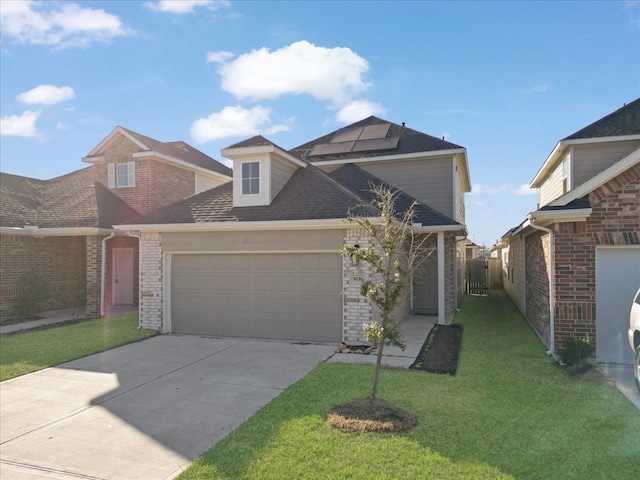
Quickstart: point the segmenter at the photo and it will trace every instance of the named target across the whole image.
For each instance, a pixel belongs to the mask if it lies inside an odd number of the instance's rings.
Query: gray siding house
[[[356,265],[339,254],[344,245],[367,245],[372,241],[346,220],[353,208],[366,206],[372,218],[380,214],[369,205],[372,199],[371,185],[384,185],[400,191],[397,207],[402,211],[417,200],[417,212],[413,226],[416,232],[429,236],[435,251],[421,271],[415,273],[407,300],[397,320],[412,312],[436,315],[439,323],[449,323],[462,297],[463,241],[467,233],[464,216],[464,193],[471,191],[466,150],[462,147],[397,124],[373,116],[287,151],[259,135],[223,149],[221,154],[233,162],[233,181],[137,218],[116,227],[140,238],[140,325],[174,333],[339,342],[364,342],[363,323],[372,320],[373,310],[367,298],[360,296],[360,283],[370,272],[365,264]]]

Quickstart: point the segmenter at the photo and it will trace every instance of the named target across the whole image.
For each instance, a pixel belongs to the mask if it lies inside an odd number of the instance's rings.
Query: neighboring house
[[[440,324],[450,321],[461,298],[464,255],[464,193],[471,189],[465,148],[373,116],[287,151],[259,135],[224,149],[221,153],[234,163],[233,181],[116,226],[141,237],[140,324],[163,332],[287,339],[307,341],[363,342],[363,322],[372,321],[372,306],[360,293],[361,281],[371,273],[364,261],[357,264],[338,253],[344,245],[370,245],[371,239],[345,220],[354,209],[376,218],[380,213],[371,207],[371,184],[386,185],[402,191],[397,201],[400,212],[406,209],[415,199],[418,203],[413,229],[429,237],[435,252],[412,279],[409,297],[400,314],[411,312],[437,315]]]
[[[466,240],[465,245],[466,255],[466,259],[472,259],[477,258],[481,256],[480,253],[481,247],[470,240]]]
[[[35,271],[45,277],[51,295],[42,308],[49,310],[76,308],[91,317],[106,313],[112,305],[138,305],[138,240],[115,230],[113,226],[205,190],[230,181],[232,173],[229,168],[183,142],[161,142],[117,126],[108,136],[82,160],[93,166],[50,180],[39,180],[4,173],[0,174],[0,315],[6,317],[16,315],[14,304],[17,292],[17,282],[24,273]]]
[[[504,287],[552,354],[561,353],[566,337],[589,335],[596,343],[597,362],[634,363],[626,338],[631,301],[640,283],[640,98],[558,142],[531,183],[531,188],[538,188],[538,207],[524,222],[503,235],[501,246],[506,254]]]

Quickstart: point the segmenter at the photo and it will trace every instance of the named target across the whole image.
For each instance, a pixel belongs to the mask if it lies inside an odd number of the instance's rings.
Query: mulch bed
[[[451,325],[435,325],[431,330],[415,361],[409,368],[413,369],[426,371],[432,373],[455,375],[456,373],[462,338],[463,326],[458,324]]]
[[[362,398],[331,407],[327,415],[327,420],[331,425],[345,433],[366,433],[399,432],[409,431],[417,425],[417,418],[412,414],[382,399],[376,399],[372,401],[368,398]]]

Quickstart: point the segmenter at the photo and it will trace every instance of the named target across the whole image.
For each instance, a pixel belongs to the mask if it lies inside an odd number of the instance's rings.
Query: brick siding
[[[549,347],[550,337],[549,294],[549,235],[539,231],[527,237],[525,241],[526,271],[526,317],[528,321],[539,335],[545,345]]]
[[[640,245],[640,165],[635,165],[589,194],[589,198],[592,208],[592,213],[586,221],[558,223],[553,224],[555,260],[555,329],[556,351],[562,351],[566,337],[589,335],[594,342],[596,338],[596,301],[595,282],[596,246],[613,246]],[[536,245],[536,237],[531,235],[530,246],[527,252],[527,302],[535,301],[530,314],[528,306],[527,317],[539,334],[548,338],[548,334],[544,330],[544,324],[539,325],[531,319],[544,308],[542,303],[534,300],[544,295],[544,287],[540,263],[544,261],[541,253],[543,249]]]
[[[107,163],[118,163],[135,162],[135,187],[128,187],[114,188],[110,190],[140,213],[144,214],[183,199],[195,193],[195,173],[157,160],[147,159],[135,159],[132,154],[140,151],[139,147],[124,137],[117,137],[105,152],[105,163],[94,166],[99,170],[98,180],[108,187]]]
[[[140,241],[140,253],[141,257],[140,272],[140,327],[162,331],[163,329],[163,269],[161,239],[161,233],[142,233]]]
[[[15,316],[16,312],[14,303],[17,293],[17,283],[21,276],[32,271],[41,274],[48,284],[49,296],[42,306],[42,311],[84,307],[86,295],[86,252],[85,237],[39,237],[16,235],[0,235],[0,314],[2,318]]]

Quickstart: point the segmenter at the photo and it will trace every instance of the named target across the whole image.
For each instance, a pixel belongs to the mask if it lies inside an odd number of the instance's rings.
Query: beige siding
[[[540,208],[546,205],[562,195],[563,195],[563,181],[562,174],[563,172],[562,163],[564,159],[568,159],[568,154],[560,160],[553,170],[540,187],[538,192],[539,198],[539,203],[538,207]]]
[[[362,168],[426,204],[438,211],[452,218],[456,216],[454,204],[454,185],[453,170],[454,160],[451,156],[446,158],[409,160],[400,161],[363,163],[357,164]]]
[[[315,230],[313,231],[256,231],[234,232],[218,232],[162,233],[163,252],[222,252],[305,251],[333,251],[337,252],[343,247],[343,230]]]
[[[271,164],[271,201],[275,198],[296,169],[296,167],[274,159],[272,159]]]
[[[572,169],[572,189],[587,181],[613,164],[640,147],[640,141],[627,141],[625,142],[612,142],[601,144],[576,145],[572,147],[573,152],[572,157],[573,162]]]
[[[457,166],[454,173],[455,181],[455,209],[456,213],[455,220],[462,224],[466,223],[465,222],[465,208],[464,193],[460,175]]]
[[[503,283],[504,288],[522,313],[526,315],[526,279],[525,256],[525,241],[518,236],[511,238],[508,253],[508,262],[506,267],[507,275]]]
[[[221,181],[213,178],[209,176],[198,173],[196,173],[196,189],[195,193],[199,193],[216,187],[226,182]]]

